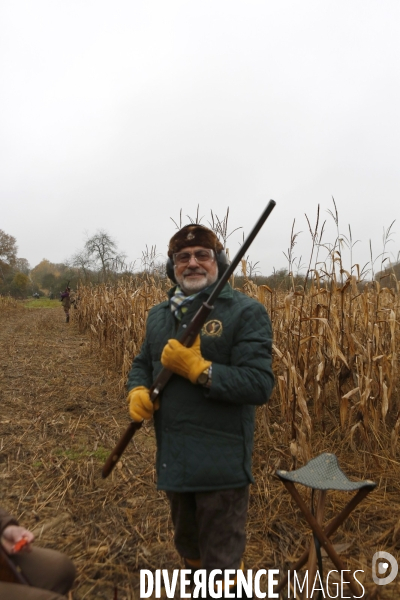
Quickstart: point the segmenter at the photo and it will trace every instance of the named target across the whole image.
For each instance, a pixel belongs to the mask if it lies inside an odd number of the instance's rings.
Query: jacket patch
[[[209,321],[205,323],[202,329],[202,334],[205,335],[217,337],[221,336],[223,329],[222,322],[214,319]]]

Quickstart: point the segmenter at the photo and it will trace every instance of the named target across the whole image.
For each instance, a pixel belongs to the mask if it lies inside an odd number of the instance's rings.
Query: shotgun
[[[217,298],[242,259],[276,204],[274,200],[270,200],[267,206],[249,235],[240,248],[237,254],[226,270],[220,278],[215,288],[208,298],[208,302],[204,302],[193,318],[182,336],[179,338],[179,342],[186,347],[191,347],[210,313]],[[129,425],[105,463],[102,469],[102,477],[105,478],[109,475],[137,430],[142,426],[142,422],[136,422],[132,421]],[[173,374],[170,370],[163,368],[150,389],[150,398],[153,403],[158,398],[161,392]]]

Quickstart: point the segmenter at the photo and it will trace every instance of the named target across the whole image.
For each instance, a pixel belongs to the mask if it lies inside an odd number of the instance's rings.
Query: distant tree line
[[[16,298],[25,298],[34,294],[45,295],[51,298],[58,298],[67,285],[75,289],[80,282],[86,284],[111,283],[125,277],[142,277],[144,273],[167,282],[165,270],[165,261],[157,252],[155,246],[145,248],[138,263],[129,263],[124,253],[120,251],[116,242],[106,231],[100,230],[87,239],[82,249],[77,252],[63,263],[53,263],[44,258],[38,265],[31,269],[27,260],[17,256],[18,247],[14,237],[0,230],[0,295],[12,295]],[[271,275],[265,276],[258,271],[258,263],[251,263],[247,257],[242,266],[246,273],[234,276],[234,287],[243,289],[247,278],[259,285],[266,285],[270,288],[285,291],[301,288],[304,284],[304,276],[300,273],[293,275],[285,268],[274,270]],[[400,277],[400,263],[395,263],[377,273],[374,278],[384,287],[395,288]]]
[[[76,289],[79,283],[94,284],[112,282],[124,277],[138,276],[146,273],[158,278],[166,278],[164,261],[160,259],[155,247],[147,248],[143,252],[136,269],[136,263],[129,263],[124,253],[119,250],[116,242],[105,230],[100,230],[86,240],[84,247],[62,263],[54,263],[45,258],[32,269],[26,259],[17,257],[17,245],[14,237],[0,230],[0,295],[10,295],[16,298],[26,298],[35,294],[44,295],[53,298],[58,298],[67,285]]]

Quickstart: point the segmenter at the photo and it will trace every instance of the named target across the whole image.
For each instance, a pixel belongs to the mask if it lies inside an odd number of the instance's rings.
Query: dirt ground
[[[144,426],[136,435],[124,455],[123,460],[108,479],[101,479],[101,466],[128,423],[125,396],[119,374],[112,369],[106,357],[99,356],[88,335],[79,333],[73,318],[67,326],[61,307],[36,309],[23,308],[0,313],[0,503],[36,534],[37,543],[62,550],[72,558],[79,572],[72,597],[76,600],[130,600],[139,598],[139,569],[175,569],[181,566],[172,542],[172,530],[165,496],[156,490],[154,464],[154,438],[151,425]],[[355,478],[368,478],[377,481],[378,487],[356,511],[333,540],[350,569],[364,569],[364,585],[371,597],[387,599],[400,597],[400,576],[389,586],[374,586],[371,576],[371,564],[373,552],[385,550],[398,557],[400,530],[399,464],[381,449],[372,454],[367,452],[350,455],[332,432],[332,437],[325,435],[315,449],[315,455],[325,451],[335,452],[344,471]],[[252,489],[248,528],[248,542],[245,559],[248,568],[258,569],[283,568],[286,562],[299,556],[308,537],[308,531],[303,518],[274,474],[276,468],[290,468],[290,455],[275,417],[273,403],[258,416],[265,424],[257,429],[254,469],[256,482]],[[327,517],[333,516],[345,502],[334,494],[327,508]],[[326,571],[331,568],[325,558]]]

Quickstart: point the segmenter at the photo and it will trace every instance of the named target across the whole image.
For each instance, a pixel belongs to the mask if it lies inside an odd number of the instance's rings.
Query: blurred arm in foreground
[[[40,548],[33,545],[34,539],[32,532],[18,524],[17,520],[0,507],[0,598],[10,600],[65,600],[65,595],[71,588],[75,578],[75,567],[67,556],[55,550]]]

